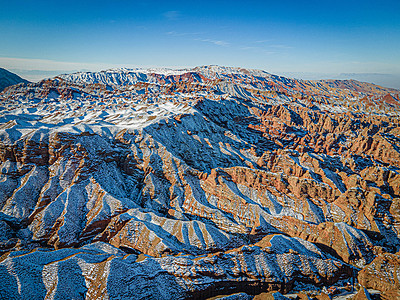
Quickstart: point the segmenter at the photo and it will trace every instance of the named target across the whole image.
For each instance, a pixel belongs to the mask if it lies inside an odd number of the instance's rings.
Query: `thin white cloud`
[[[276,54],[278,53],[274,51],[262,50],[261,52],[266,55],[271,55]]]
[[[263,43],[271,42],[274,40],[270,39],[265,39],[263,40],[258,40],[253,43],[256,43],[258,44]]]
[[[203,38],[199,37],[195,38],[195,36],[198,36],[205,35],[204,33],[200,32],[182,32],[170,31],[165,33],[167,34],[167,35],[175,37],[182,37],[186,36],[189,37],[193,37],[192,40],[197,41],[214,44],[215,45],[219,46],[228,47],[231,45],[229,42],[222,40],[211,39],[207,38]]]
[[[168,31],[170,32],[166,32],[166,34],[172,36],[176,37],[187,36],[197,36],[202,34],[204,33],[198,32],[184,32]]]
[[[200,39],[195,39],[195,40],[203,42],[210,43],[214,44],[214,45],[226,47],[230,46],[230,43],[222,40],[206,39],[202,39],[198,38]]]
[[[267,47],[271,48],[284,49],[292,49],[293,47],[287,45],[281,44],[277,44],[275,45],[268,45]]]
[[[238,49],[245,51],[250,51],[254,53],[260,53],[266,55],[270,55],[278,53],[269,49],[268,50],[262,47],[252,46],[248,46],[244,45],[246,46],[242,46]]]
[[[255,50],[260,49],[258,47],[248,46],[243,46],[239,48],[242,50]]]
[[[163,13],[163,16],[167,19],[171,21],[173,21],[178,20],[181,15],[182,14],[178,11],[174,11],[176,10],[172,11],[167,11]]]

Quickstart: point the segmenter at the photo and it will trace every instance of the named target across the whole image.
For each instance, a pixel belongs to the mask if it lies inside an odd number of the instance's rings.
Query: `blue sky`
[[[29,79],[37,79],[59,73],[80,70],[98,70],[113,67],[189,67],[212,64],[262,69],[272,73],[300,78],[354,78],[400,88],[400,1],[341,0],[335,1],[268,1],[128,1],[124,0],[104,1],[40,1],[6,1],[0,0],[0,66],[12,70]]]

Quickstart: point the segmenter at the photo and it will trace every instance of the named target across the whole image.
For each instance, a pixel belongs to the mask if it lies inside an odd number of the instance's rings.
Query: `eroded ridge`
[[[49,298],[147,298],[166,299],[203,298],[231,292],[259,293],[270,290],[289,292],[296,283],[302,282],[320,287],[331,285],[360,271],[360,281],[366,287],[380,289],[374,277],[374,268],[387,259],[396,262],[400,244],[400,146],[399,91],[356,81],[307,81],[290,79],[255,70],[207,66],[181,70],[155,69],[120,69],[101,72],[63,75],[34,84],[24,83],[6,88],[0,95],[0,251],[0,277],[5,284],[0,287],[0,296],[28,298],[33,293]],[[380,288],[388,294],[398,286],[388,284],[398,276],[394,269],[381,275],[389,282]]]

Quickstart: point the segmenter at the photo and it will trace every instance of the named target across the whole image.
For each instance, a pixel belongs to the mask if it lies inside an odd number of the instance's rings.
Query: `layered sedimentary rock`
[[[224,252],[219,252],[201,256],[186,255],[182,256],[168,256],[160,258],[146,257],[140,260],[136,254],[128,254],[107,244],[100,242],[84,246],[79,249],[62,249],[53,251],[37,249],[29,253],[18,251],[8,253],[2,257],[0,277],[5,285],[0,286],[0,295],[4,298],[20,298],[17,292],[19,284],[24,299],[41,295],[50,298],[93,298],[161,299],[205,298],[223,292],[249,289],[254,292],[265,290],[273,290],[288,291],[295,280],[305,280],[317,283],[333,283],[339,274],[349,271],[349,267],[339,261],[326,256],[310,243],[280,235],[275,235],[254,245],[244,246]]]
[[[0,94],[0,240],[0,276],[10,284],[0,291],[5,295],[29,295],[33,282],[42,288],[39,294],[50,298],[63,297],[70,298],[113,297],[128,298],[136,294],[161,299],[199,297],[236,292],[255,294],[268,290],[289,291],[295,282],[311,283],[317,286],[330,285],[340,278],[348,277],[380,257],[398,251],[400,246],[400,146],[399,91],[353,81],[301,81],[275,76],[262,71],[209,66],[186,70],[113,70],[102,72],[64,75],[35,84],[22,84],[9,88]],[[132,271],[127,279],[123,268]],[[30,271],[26,270],[28,263],[35,267]],[[68,289],[78,284],[82,289]]]
[[[358,276],[358,280],[363,286],[385,292],[386,297],[390,294],[396,294],[396,292],[400,291],[400,252],[394,254],[388,253],[381,254],[376,257],[372,262],[361,270]]]

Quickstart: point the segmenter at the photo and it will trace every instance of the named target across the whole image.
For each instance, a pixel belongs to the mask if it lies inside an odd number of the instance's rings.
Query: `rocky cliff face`
[[[50,298],[141,298],[170,299],[199,298],[236,292],[258,293],[275,290],[287,293],[298,281],[318,286],[329,285],[365,267],[360,278],[379,289],[369,278],[378,258],[400,250],[400,146],[399,91],[354,81],[299,81],[276,76],[262,71],[209,66],[185,70],[112,70],[96,73],[80,73],[64,75],[35,84],[23,84],[9,88],[0,94],[0,245],[0,277],[4,283],[0,289],[1,297],[29,298],[33,295]],[[394,274],[386,272],[387,281]]]

